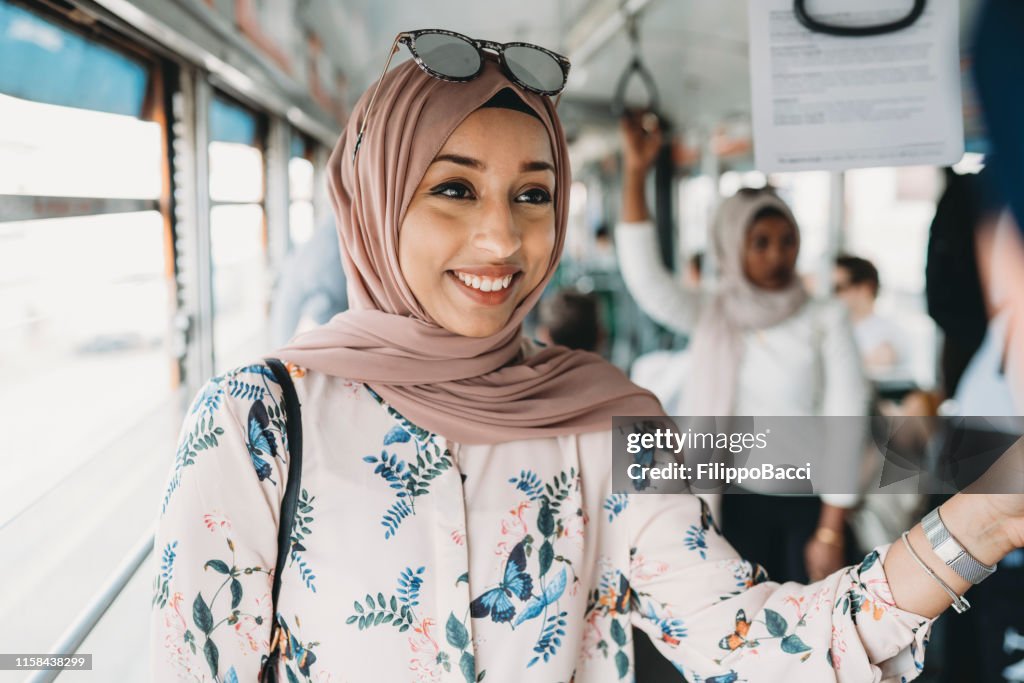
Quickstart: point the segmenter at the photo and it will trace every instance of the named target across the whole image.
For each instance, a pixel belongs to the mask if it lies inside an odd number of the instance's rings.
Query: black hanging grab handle
[[[634,56],[618,80],[612,105],[613,113],[617,116],[623,115],[626,109],[625,98],[628,83],[634,75],[640,79],[648,92],[648,104],[644,108],[650,111],[658,112],[659,96],[654,77],[649,70],[642,62],[639,57]]]
[[[806,0],[794,0],[794,13],[798,21],[805,27],[813,32],[842,37],[861,37],[881,35],[899,31],[912,25],[921,17],[925,8],[926,0],[914,0],[914,5],[907,15],[893,22],[871,26],[840,26],[821,22],[811,17],[806,8]]]

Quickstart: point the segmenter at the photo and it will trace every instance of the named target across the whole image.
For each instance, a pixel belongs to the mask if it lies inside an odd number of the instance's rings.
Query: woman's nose
[[[516,224],[512,209],[506,202],[494,202],[481,214],[479,223],[473,237],[473,246],[487,252],[491,257],[501,259],[509,257],[520,249],[522,243],[520,232]]]

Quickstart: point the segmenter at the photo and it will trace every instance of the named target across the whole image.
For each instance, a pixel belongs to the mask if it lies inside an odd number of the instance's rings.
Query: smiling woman
[[[889,590],[886,546],[812,586],[770,584],[758,566],[739,557],[722,537],[708,508],[694,496],[624,496],[611,493],[612,415],[662,415],[658,402],[597,355],[556,346],[539,349],[522,336],[522,322],[553,275],[566,234],[570,176],[565,138],[552,101],[512,79],[498,60],[488,56],[477,73],[457,82],[442,80],[415,61],[397,67],[360,100],[329,162],[330,186],[352,308],[275,352],[288,363],[289,377],[256,360],[212,379],[191,406],[165,495],[156,543],[164,561],[154,584],[153,674],[158,682],[186,677],[230,681],[275,680],[444,681],[620,681],[635,671],[631,628],[640,627],[690,680],[796,680],[911,678],[918,672],[931,618],[949,604],[944,593],[911,587],[897,548],[898,579]],[[992,507],[948,508],[950,527],[989,529],[967,539],[986,563],[1011,545],[1001,520],[1021,513],[1011,506],[975,526]],[[302,411],[301,443],[295,439],[298,416],[283,385],[293,385]],[[297,492],[296,514],[281,510],[286,490]],[[871,605],[874,619],[856,620],[859,605]],[[301,483],[291,467],[301,446]]]
[[[399,241],[400,266],[408,284],[427,313],[443,327],[469,337],[487,337],[503,328],[516,307],[538,286],[551,262],[555,238],[554,195],[556,191],[553,155],[543,125],[537,117],[505,108],[487,107],[472,113],[453,133],[426,172],[407,211]]]

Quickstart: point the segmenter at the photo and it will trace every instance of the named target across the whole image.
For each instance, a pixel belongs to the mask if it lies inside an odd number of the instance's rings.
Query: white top
[[[905,342],[905,334],[894,321],[875,312],[854,323],[853,330],[856,341],[863,358],[867,358],[883,345],[888,345],[893,350],[894,360],[888,367],[881,367],[874,369],[866,368],[874,379],[909,379],[913,377],[908,363],[910,355]]]
[[[748,332],[744,336],[743,356],[739,370],[735,414],[747,416],[862,416],[867,414],[870,392],[862,369],[861,360],[845,307],[839,301],[811,299],[793,316],[772,327]],[[630,292],[642,309],[657,322],[679,333],[692,335],[702,309],[713,296],[710,291],[684,288],[662,264],[652,222],[619,223],[616,236],[621,271]],[[835,458],[848,458],[851,477],[857,477],[863,452],[862,444],[837,444]],[[839,507],[851,507],[859,500],[855,494],[822,494],[823,501]]]
[[[886,547],[812,585],[771,583],[757,566],[737,557],[698,498],[690,495],[614,494],[611,481],[611,431],[523,440],[489,446],[458,444],[412,424],[364,385],[291,366],[301,410],[304,442],[301,493],[276,616],[287,629],[277,680],[306,683],[412,682],[465,683],[537,682],[616,683],[634,678],[632,625],[641,628],[690,681],[896,681],[913,679],[920,672],[931,621],[895,607],[884,571]],[[265,365],[258,362],[214,378],[197,397],[184,423],[155,538],[160,567],[154,583],[151,664],[153,682],[252,683],[269,648],[272,573],[276,563],[278,518],[290,460],[281,389]]]

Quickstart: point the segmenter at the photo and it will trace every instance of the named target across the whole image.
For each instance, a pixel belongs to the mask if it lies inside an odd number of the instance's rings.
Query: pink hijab
[[[598,355],[555,346],[525,355],[520,325],[554,273],[565,238],[571,173],[564,134],[550,99],[518,88],[488,59],[480,77],[466,83],[450,83],[428,76],[411,59],[385,74],[365,132],[355,167],[352,162],[353,144],[366,111],[370,90],[361,97],[329,160],[329,189],[336,217],[351,309],[295,338],[273,355],[307,368],[370,385],[385,400],[414,424],[458,442],[483,444],[611,429],[612,415],[664,415],[658,401]],[[460,123],[495,94],[508,87],[538,114],[550,136],[556,169],[556,242],[544,279],[515,310],[504,328],[490,337],[474,338],[457,335],[438,325],[418,304],[399,267],[398,240],[405,212],[430,163]]]
[[[798,312],[808,300],[808,295],[798,276],[783,290],[769,291],[754,286],[744,275],[742,261],[746,235],[758,212],[767,208],[779,211],[793,226],[799,237],[799,225],[786,203],[772,191],[741,191],[721,203],[713,227],[712,236],[716,259],[720,269],[720,286],[701,314],[693,334],[692,373],[686,389],[684,412],[689,415],[724,416],[734,415],[739,366],[742,361],[743,337],[747,332],[777,325]]]

